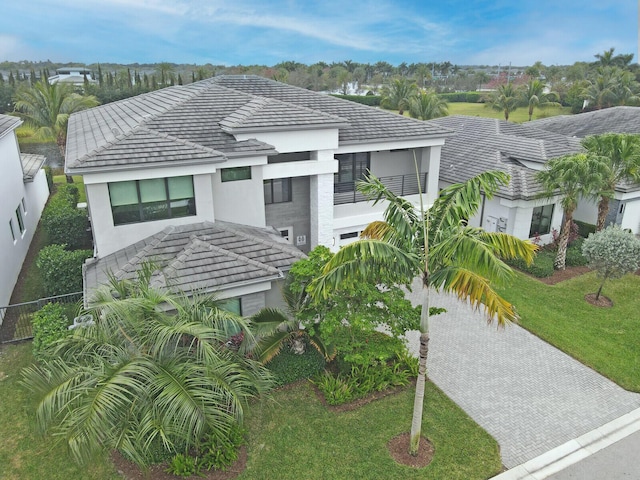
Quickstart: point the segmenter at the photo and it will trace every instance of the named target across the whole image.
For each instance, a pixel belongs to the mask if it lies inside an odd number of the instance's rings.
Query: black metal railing
[[[408,174],[404,175],[399,175],[382,177],[378,177],[381,182],[392,192],[397,195],[402,196],[413,195],[419,193],[418,180],[416,174]],[[356,182],[336,182],[334,185],[334,205],[362,202],[367,200],[356,188]],[[422,188],[422,193],[426,193],[427,173],[420,173],[420,185]]]
[[[44,298],[34,301],[0,307],[0,343],[8,343],[33,338],[32,320],[33,314],[49,303],[60,303],[68,306],[70,310],[68,313],[71,319],[75,315],[76,311],[83,296],[81,291],[69,294],[52,297]]]

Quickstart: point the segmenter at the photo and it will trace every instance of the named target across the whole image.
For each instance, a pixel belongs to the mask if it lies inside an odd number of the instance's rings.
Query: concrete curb
[[[492,478],[492,480],[542,480],[576,463],[626,437],[640,430],[640,407],[610,422],[575,439],[569,441],[537,457]]]

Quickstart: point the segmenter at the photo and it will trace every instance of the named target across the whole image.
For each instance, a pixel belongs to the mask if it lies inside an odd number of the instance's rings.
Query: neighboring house
[[[48,77],[49,84],[61,83],[74,85],[75,86],[83,86],[86,78],[89,83],[97,83],[97,80],[92,79],[92,73],[90,69],[83,67],[65,67],[63,68],[58,68],[55,75]]]
[[[640,107],[620,106],[574,115],[565,115],[536,120],[528,123],[529,126],[572,137],[583,138],[587,136],[608,133],[621,133],[640,134]],[[606,220],[606,225],[613,223],[630,230],[636,234],[640,234],[640,184],[634,184],[625,182],[618,185],[610,202],[609,213]],[[575,219],[595,225],[597,218],[597,202],[582,200],[579,204],[574,215]]]
[[[428,204],[437,196],[441,148],[449,129],[255,76],[221,76],[188,85],[171,87],[73,114],[69,121],[65,172],[83,175],[95,245],[95,258],[85,266],[85,288],[88,292],[105,279],[107,271],[124,278],[143,259],[156,259],[162,266],[157,282],[218,291],[221,298],[239,299],[241,313],[248,316],[262,306],[276,303],[278,285],[293,261],[319,244],[335,249],[354,240],[368,223],[382,217],[384,205],[373,206],[355,191],[355,183],[369,170],[397,193],[417,203],[418,191],[414,155]]]
[[[447,139],[441,153],[440,180],[441,187],[466,180],[477,174],[491,170],[499,170],[508,173],[511,178],[509,185],[500,189],[492,200],[485,199],[478,215],[470,220],[471,225],[480,226],[490,231],[506,232],[522,239],[539,237],[542,244],[551,242],[553,229],[560,231],[563,213],[557,198],[543,199],[539,197],[542,189],[535,179],[535,173],[544,168],[545,162],[556,157],[581,151],[579,140],[550,132],[496,119],[456,115],[435,119],[430,122],[455,131],[456,135]]]
[[[2,175],[0,175],[0,191],[2,198],[0,204],[0,216],[2,223],[0,238],[0,307],[8,305],[14,288],[49,193],[46,177],[42,166],[45,160],[45,156],[20,153],[18,142],[15,130],[22,122],[19,118],[0,114],[0,163],[2,167]],[[4,311],[0,308],[0,324]]]

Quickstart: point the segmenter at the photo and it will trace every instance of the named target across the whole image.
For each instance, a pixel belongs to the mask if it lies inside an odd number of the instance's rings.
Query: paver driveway
[[[446,307],[447,313],[430,318],[431,337],[428,361],[428,377],[499,442],[503,464],[510,469],[633,410],[640,407],[640,394],[629,392],[518,326],[514,325],[498,330],[495,325],[487,326],[484,315],[449,295],[432,293],[432,306]],[[417,333],[409,338],[412,351],[417,352]],[[416,302],[420,291],[419,284],[409,298]]]

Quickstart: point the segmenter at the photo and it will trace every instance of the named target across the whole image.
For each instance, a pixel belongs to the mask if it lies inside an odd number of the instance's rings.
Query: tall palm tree
[[[455,184],[445,188],[429,210],[425,211],[422,202],[418,211],[410,201],[394,194],[374,176],[359,184],[358,189],[374,203],[387,202],[383,221],[372,222],[363,232],[361,239],[342,248],[325,267],[324,274],[312,284],[314,295],[321,298],[329,295],[345,278],[366,280],[374,273],[381,271],[394,276],[398,284],[409,284],[417,276],[421,277],[423,289],[420,328],[419,376],[417,380],[411,429],[410,454],[417,455],[420,441],[429,335],[430,288],[454,293],[461,299],[467,300],[477,308],[483,305],[490,319],[496,319],[500,326],[517,318],[512,305],[500,297],[491,286],[491,280],[504,280],[513,272],[501,259],[522,258],[528,262],[532,261],[536,246],[507,234],[487,232],[480,228],[468,226],[467,220],[476,214],[484,196],[490,199],[500,186],[508,183],[508,176],[502,172],[486,172],[460,184]]]
[[[521,91],[523,103],[528,106],[528,118],[531,122],[534,110],[536,107],[543,108],[550,106],[559,106],[561,105],[553,100],[558,96],[553,92],[545,92],[546,85],[538,79],[531,79]]]
[[[603,183],[598,186],[596,193],[598,200],[597,232],[603,230],[609,209],[609,202],[613,195],[617,184],[623,181],[640,182],[640,135],[608,133],[586,137],[582,142],[583,147],[591,154],[601,157],[608,165],[607,175],[602,177]]]
[[[410,99],[409,106],[409,113],[411,117],[423,120],[428,120],[448,115],[448,110],[446,101],[441,98],[434,90],[421,91],[418,95]]]
[[[566,251],[574,213],[581,198],[591,198],[597,190],[598,186],[603,184],[604,178],[609,174],[607,164],[601,157],[584,153],[578,153],[553,159],[547,162],[544,170],[537,172],[536,177],[544,189],[541,197],[551,198],[555,196],[560,196],[560,204],[563,209],[564,219],[558,242],[558,248],[553,267],[558,270],[564,270],[566,265]]]
[[[517,90],[512,83],[505,83],[507,84],[500,85],[491,97],[488,104],[493,110],[503,111],[505,120],[508,121],[511,112],[518,108],[520,104],[520,99]]]
[[[52,347],[51,360],[23,370],[23,384],[41,395],[36,417],[39,427],[66,443],[77,462],[84,463],[96,452],[118,449],[140,466],[149,464],[151,447],[159,445],[170,452],[196,445],[206,434],[224,436],[235,423],[241,422],[246,401],[269,388],[271,378],[267,370],[257,362],[247,359],[226,345],[230,332],[239,331],[251,335],[244,320],[218,309],[209,297],[197,295],[193,297],[159,290],[151,286],[152,267],[142,269],[137,281],[113,281],[96,292],[93,307],[88,310],[96,324],[80,327]]]
[[[392,81],[390,85],[385,85],[381,91],[381,106],[387,109],[398,110],[400,115],[404,115],[404,110],[408,108],[411,100],[417,94],[417,85],[412,81],[406,78],[397,78]]]
[[[35,132],[38,137],[55,140],[64,159],[67,127],[69,116],[75,112],[93,107],[99,104],[95,96],[85,96],[75,93],[72,86],[59,83],[49,84],[45,78],[31,87],[19,90],[15,96],[15,103],[16,113],[28,124],[35,128]]]

